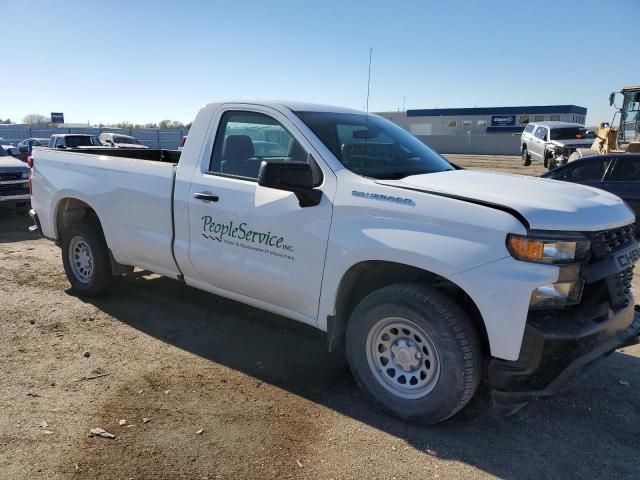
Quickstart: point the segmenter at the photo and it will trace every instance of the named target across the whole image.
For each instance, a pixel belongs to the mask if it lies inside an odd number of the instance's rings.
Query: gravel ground
[[[615,353],[596,366],[577,387],[552,399],[535,402],[511,418],[494,417],[484,388],[469,406],[450,421],[430,428],[411,426],[371,409],[355,386],[341,354],[327,354],[323,335],[312,328],[181,285],[177,282],[140,270],[128,277],[114,294],[94,301],[73,296],[62,269],[58,247],[27,232],[28,219],[5,213],[0,219],[0,479],[107,479],[320,478],[324,479],[433,478],[640,478],[638,459],[640,420],[640,347],[634,346]],[[540,166],[522,168],[517,157],[451,156],[460,165],[529,174],[541,171]],[[115,439],[88,436],[91,428],[100,427],[115,435]]]

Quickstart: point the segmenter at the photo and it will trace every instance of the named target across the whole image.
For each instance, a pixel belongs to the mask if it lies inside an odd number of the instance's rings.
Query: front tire
[[[530,166],[531,164],[531,158],[526,147],[523,147],[522,152],[522,165],[525,166]]]
[[[399,284],[385,287],[370,294],[355,308],[347,326],[346,341],[347,358],[354,376],[360,387],[383,409],[396,417],[425,424],[438,423],[454,415],[466,405],[477,389],[481,374],[481,348],[476,331],[468,315],[446,295],[430,287],[417,284]]]
[[[82,296],[91,297],[96,297],[109,291],[115,287],[121,278],[112,274],[111,266],[108,249],[101,230],[98,226],[91,222],[83,222],[70,227],[63,233],[62,252],[62,257],[64,269],[73,290]]]

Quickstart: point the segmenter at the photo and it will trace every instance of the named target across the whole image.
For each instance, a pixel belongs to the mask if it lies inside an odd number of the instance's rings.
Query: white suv
[[[594,141],[594,135],[581,124],[556,121],[552,122],[545,122],[529,123],[522,133],[521,140],[521,147],[522,163],[526,166],[530,165],[532,160],[543,162],[544,166],[550,169],[566,164],[571,154],[578,148],[590,148]]]

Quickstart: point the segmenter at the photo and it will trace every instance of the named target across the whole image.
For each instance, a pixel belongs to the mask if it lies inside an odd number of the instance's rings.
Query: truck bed
[[[61,201],[67,198],[74,198],[90,206],[100,218],[106,239],[115,260],[124,265],[135,265],[144,268],[157,267],[163,275],[175,277],[178,272],[172,254],[171,242],[173,237],[172,210],[174,179],[180,152],[167,150],[104,148],[71,149],[46,148],[33,150],[34,209],[38,211],[45,235],[55,237],[56,211]]]
[[[52,148],[50,150],[89,154],[102,155],[140,160],[155,161],[176,164],[178,163],[182,152],[177,150],[157,149],[127,148],[115,148],[105,147],[103,148],[78,148],[59,150]]]

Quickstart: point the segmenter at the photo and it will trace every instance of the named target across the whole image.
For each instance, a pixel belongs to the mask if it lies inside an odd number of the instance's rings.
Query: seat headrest
[[[248,135],[229,135],[225,140],[223,151],[223,159],[231,162],[242,161],[249,159],[255,156],[255,153],[253,143]]]

